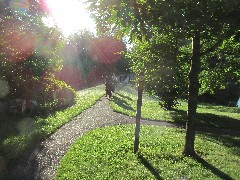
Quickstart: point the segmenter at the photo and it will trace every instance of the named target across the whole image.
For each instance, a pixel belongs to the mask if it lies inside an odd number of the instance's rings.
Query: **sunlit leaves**
[[[0,37],[1,41],[0,46],[1,57],[0,62],[0,77],[6,81],[9,87],[8,96],[3,97],[8,99],[16,98],[38,99],[52,101],[48,98],[44,98],[42,93],[46,91],[50,85],[46,83],[45,79],[55,72],[60,70],[62,65],[61,62],[61,56],[60,51],[62,47],[62,43],[58,31],[45,27],[41,21],[41,10],[35,6],[36,9],[32,9],[33,1],[26,1],[30,4],[24,4],[25,1],[17,2],[12,0],[10,4],[11,7],[6,6],[6,11],[2,15],[4,18],[1,24],[1,33]],[[14,11],[18,8],[25,8],[24,13],[11,13],[11,9]]]
[[[240,86],[239,80],[240,78],[239,74],[240,62],[239,60],[240,56],[240,51],[239,41],[236,40],[236,34],[229,38],[224,40],[214,51],[202,57],[202,71],[200,75],[200,84],[201,82],[200,94],[213,94],[211,95],[207,95],[216,100],[212,100],[216,103],[219,103],[223,105],[228,105],[235,106],[239,96],[238,89]],[[209,43],[204,43],[204,49]]]
[[[171,34],[166,35],[164,34],[159,34],[155,33],[157,34],[150,40],[141,42],[137,42],[128,54],[130,65],[134,73],[138,74],[142,71],[146,72],[145,73],[145,89],[160,97],[165,108],[171,108],[175,105],[177,97],[178,89],[178,82],[179,80],[177,68],[177,39]]]
[[[208,92],[210,89],[213,91],[220,88],[221,89],[233,83],[237,83],[238,79],[240,78],[238,74],[240,65],[239,56],[240,58],[240,47],[239,42],[234,40],[234,36],[232,36],[232,37],[223,41],[222,45],[213,52],[203,57],[203,73],[205,73],[200,76],[205,80],[203,82],[202,91]],[[209,88],[205,85],[204,84],[208,84]],[[209,78],[204,78],[206,76]]]

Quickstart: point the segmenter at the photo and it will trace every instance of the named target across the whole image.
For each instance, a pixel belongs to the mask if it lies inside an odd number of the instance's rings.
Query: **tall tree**
[[[186,129],[186,138],[184,150],[184,155],[194,155],[195,153],[194,145],[195,137],[195,120],[197,105],[197,100],[199,88],[199,78],[198,78],[201,68],[201,56],[212,51],[217,47],[222,44],[223,40],[233,35],[239,30],[240,10],[240,1],[236,0],[207,0],[200,1],[198,0],[189,1],[183,0],[173,0],[169,1],[161,0],[156,1],[154,0],[147,1],[143,0],[124,0],[120,1],[96,0],[89,0],[90,6],[94,13],[100,30],[113,29],[121,35],[124,34],[130,35],[133,39],[135,38],[139,39],[151,37],[153,30],[157,30],[160,33],[164,33],[167,31],[172,31],[177,32],[177,36],[184,38],[192,38],[192,47],[191,66],[188,77],[189,78],[188,97],[188,111]],[[206,50],[201,48],[208,38],[213,36],[217,37]]]

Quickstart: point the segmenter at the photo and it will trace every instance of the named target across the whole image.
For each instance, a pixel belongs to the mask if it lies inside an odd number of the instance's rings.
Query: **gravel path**
[[[14,167],[10,178],[13,179],[16,177],[16,179],[54,179],[57,167],[61,159],[64,155],[71,144],[79,137],[85,132],[92,129],[106,125],[114,124],[118,124],[124,121],[124,122],[128,121],[132,123],[133,119],[129,118],[126,121],[125,116],[115,113],[110,109],[108,100],[106,98],[102,98],[91,108],[85,111],[81,114],[68,123],[63,126],[38,146],[34,151],[29,154],[24,158]]]
[[[109,105],[109,101],[106,97],[102,97],[93,107],[86,110],[78,116],[68,123],[63,126],[59,129],[43,142],[37,146],[34,150],[25,155],[12,169],[9,174],[8,179],[22,179],[26,180],[35,179],[43,179],[50,180],[55,178],[56,171],[61,159],[64,155],[70,146],[76,139],[84,134],[84,132],[91,130],[95,128],[100,127],[111,125],[123,124],[128,123],[135,123],[135,119],[115,112],[111,109]],[[181,125],[174,124],[162,121],[146,120],[141,120],[141,124],[155,125],[164,126],[176,127]],[[204,129],[205,131],[208,129]]]

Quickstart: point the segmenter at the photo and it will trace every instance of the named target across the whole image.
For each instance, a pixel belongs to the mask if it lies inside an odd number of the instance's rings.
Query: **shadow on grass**
[[[36,154],[32,155],[30,162],[25,160],[28,158],[26,157],[30,156],[33,149],[30,149],[22,155],[18,161],[12,161],[11,164],[5,173],[3,175],[5,180],[6,179],[35,179],[39,176],[38,172],[39,164],[37,156],[39,156]],[[39,151],[41,150],[40,148]]]
[[[231,107],[219,106],[207,105],[201,104],[198,106],[202,106],[206,109],[211,109],[217,111],[224,112],[239,113],[240,113],[240,108],[235,107]]]
[[[237,156],[240,156],[240,134],[239,132],[237,133],[233,131],[229,132],[222,131],[224,132],[220,133],[199,133],[205,136],[209,136],[207,137],[214,139],[220,143],[221,143],[225,146],[231,149],[230,150],[230,151]]]
[[[126,100],[123,99],[125,98],[120,98],[116,96],[113,96],[113,100],[116,104],[124,109],[135,112],[135,109],[132,108],[129,103],[128,104]]]
[[[227,129],[240,130],[240,120],[226,116],[217,115],[209,113],[197,113],[196,118],[196,125],[200,127],[213,127]],[[182,110],[175,110],[170,113],[170,114],[172,118],[175,122],[186,122],[187,118],[187,112]]]
[[[231,129],[240,130],[240,120],[239,120],[226,116],[217,115],[209,113],[197,113],[197,124],[210,126],[211,127],[216,127],[220,128]]]
[[[41,118],[45,119],[49,117],[50,116],[55,116],[57,112],[66,110],[66,109],[71,107],[70,105],[66,105],[66,106],[59,107],[54,109],[44,109],[38,110],[37,114],[35,115],[39,118]]]
[[[17,135],[19,134],[19,130],[17,125],[18,125],[21,120],[25,118],[27,118],[29,117],[22,114],[14,114],[10,113],[8,114],[0,115],[0,143],[5,139],[12,136]]]
[[[140,154],[138,154],[138,157],[140,161],[152,174],[153,176],[154,174],[154,177],[158,180],[163,180],[163,179],[159,174],[155,168],[150,164],[146,158],[145,158]]]
[[[182,122],[183,123],[184,122],[185,123],[187,119],[187,112],[182,110],[174,109],[174,110],[170,112],[170,114],[174,122]]]
[[[129,101],[133,101],[133,99],[129,97],[119,93],[116,93],[116,94],[124,99],[128,99]]]
[[[198,155],[196,154],[193,158],[198,162],[202,164],[202,166],[203,166],[221,179],[229,180],[233,180],[233,178],[227,174],[223,172],[208,162],[202,158]]]

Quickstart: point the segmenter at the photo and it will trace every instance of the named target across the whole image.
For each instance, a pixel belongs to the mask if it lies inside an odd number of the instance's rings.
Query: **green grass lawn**
[[[208,104],[199,104],[197,111],[197,120],[196,124],[200,126],[206,126],[226,128],[240,130],[240,108],[234,107],[217,106]],[[142,114],[142,118],[146,119],[161,120],[165,120],[171,122],[181,122],[186,123],[187,102],[181,102],[181,105],[176,109],[169,111],[165,110],[158,105],[158,99],[151,96],[145,93],[143,96]],[[135,116],[136,114],[137,92],[136,88],[130,85],[127,85],[120,91],[114,95],[112,100],[111,105],[114,111],[122,113],[131,116]]]
[[[99,87],[90,88],[79,92],[76,100],[76,104],[64,110],[56,112],[53,114],[45,118],[37,117],[39,118],[33,118],[22,115],[10,115],[2,117],[0,121],[0,176],[2,171],[10,164],[20,157],[26,150],[35,146],[38,141],[44,140],[48,136],[54,132],[60,127],[82,112],[84,110],[92,106],[100,97],[104,95],[104,86],[97,86]]]
[[[188,157],[184,157],[182,154],[184,143],[185,131],[180,129],[152,126],[142,126],[140,136],[140,145],[139,154],[133,154],[134,125],[121,125],[96,129],[85,134],[74,143],[61,161],[57,171],[56,179],[133,179],[220,179],[240,179],[240,137],[222,136],[204,133],[196,135],[196,150],[199,156],[195,159]]]

